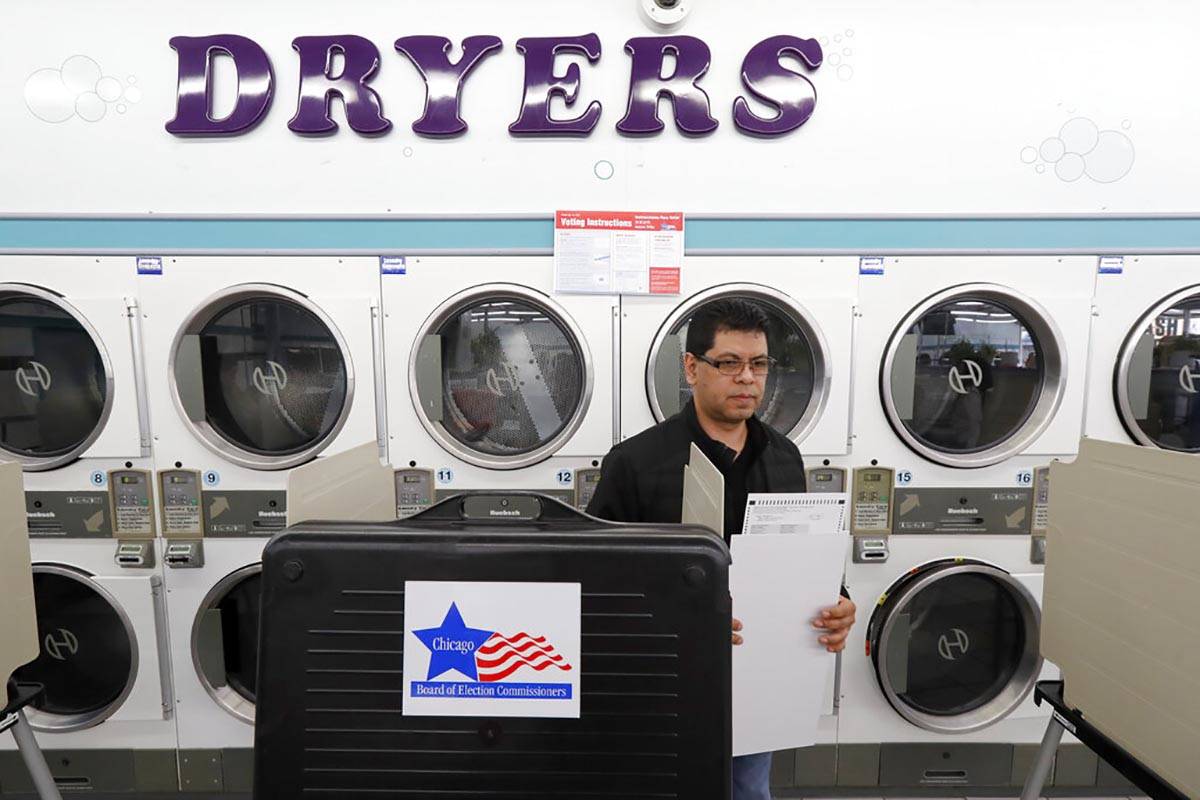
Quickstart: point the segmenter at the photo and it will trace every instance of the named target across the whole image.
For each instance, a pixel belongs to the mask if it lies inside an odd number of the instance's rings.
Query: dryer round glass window
[[[998,462],[1023,450],[1049,423],[1062,395],[1064,349],[1052,321],[1033,302],[1005,289],[981,287],[951,290],[927,301],[911,313],[894,333],[886,353],[881,378],[884,405],[892,425],[911,448],[927,458],[950,466],[976,467]]]
[[[767,376],[764,392],[757,416],[785,435],[800,439],[814,424],[825,401],[829,379],[827,350],[815,324],[804,310],[788,296],[767,287],[750,284],[727,284],[695,295],[675,310],[660,329],[652,345],[647,364],[646,378],[647,394],[655,419],[660,422],[678,412],[690,401],[692,393],[683,369],[688,329],[697,312],[707,305],[722,299],[737,298],[756,304],[767,316],[767,350],[776,361]]]
[[[258,656],[259,611],[261,592],[261,564],[254,564],[235,571],[217,583],[204,599],[194,621],[192,633],[192,653],[194,665],[202,684],[213,699],[231,714],[249,723],[254,723]]]
[[[97,335],[83,317],[58,296],[36,287],[0,285],[0,449],[21,462],[26,470],[47,470],[74,460],[99,436],[112,408],[112,375],[109,362]]]
[[[868,628],[869,651],[880,687],[895,710],[912,723],[935,732],[958,733],[981,729],[1002,719],[1024,700],[1040,673],[1041,661],[1038,651],[1040,612],[1029,590],[1001,569],[974,562],[947,561],[923,566],[888,589],[884,603],[876,609]]]
[[[1200,287],[1193,287],[1167,299],[1143,318],[1130,334],[1123,349],[1115,380],[1117,404],[1123,423],[1133,438],[1142,444],[1186,452],[1200,452]]]
[[[481,286],[454,297],[436,311],[420,332],[410,365],[410,387],[422,424],[446,449],[472,464],[501,469],[526,466],[548,457],[565,443],[581,423],[591,396],[592,378],[590,356],[582,334],[566,312],[545,296],[520,286]]]
[[[34,727],[43,730],[64,731],[81,729],[97,725],[116,711],[132,688],[137,672],[137,646],[130,620],[110,594],[85,573],[58,565],[33,565],[33,580],[40,648],[37,659],[14,672],[16,680],[40,683],[45,687],[45,694],[35,705],[30,721]]]
[[[318,308],[301,295],[276,287],[242,286],[218,294],[193,313],[180,332],[173,349],[172,381],[177,403],[188,424],[207,445],[234,462],[259,469],[281,469],[308,461],[329,443],[343,424],[350,405],[353,385],[350,356],[335,326]]]

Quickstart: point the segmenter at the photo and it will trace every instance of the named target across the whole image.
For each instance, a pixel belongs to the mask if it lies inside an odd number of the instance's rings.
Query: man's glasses
[[[769,357],[754,358],[748,361],[740,359],[712,359],[707,356],[692,354],[699,360],[715,368],[722,374],[728,376],[736,376],[741,374],[748,364],[753,375],[761,376],[768,374],[772,366],[776,364],[776,359]]]

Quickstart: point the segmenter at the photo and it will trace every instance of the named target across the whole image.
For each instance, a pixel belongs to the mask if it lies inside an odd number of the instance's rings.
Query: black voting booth
[[[593,519],[543,495],[459,494],[408,520],[382,524],[304,523],[275,536],[264,552],[255,760],[255,797],[259,800],[307,797],[487,798],[725,800],[729,797],[731,740],[729,552],[708,528],[676,525],[619,525]],[[401,716],[405,581],[579,582],[582,594],[581,718],[557,719]]]

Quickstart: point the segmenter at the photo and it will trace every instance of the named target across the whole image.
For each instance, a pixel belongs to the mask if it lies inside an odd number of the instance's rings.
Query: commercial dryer
[[[175,742],[161,559],[156,543],[148,425],[134,258],[5,256],[0,263],[0,457],[22,463],[41,647],[38,658],[18,671],[18,677],[45,684],[48,692],[29,713],[56,776],[69,788],[157,789],[134,779],[133,760],[158,764],[158,771],[173,773]],[[4,739],[0,747],[10,750],[13,741]]]
[[[1044,526],[1048,499],[1040,480],[1051,460],[1077,453],[1084,401],[1094,259],[1047,257],[945,257],[866,259],[861,261],[853,432],[853,472],[850,480],[853,551],[847,570],[848,587],[866,613],[851,635],[843,661],[839,734],[841,745],[879,749],[879,782],[892,785],[926,781],[926,774],[965,772],[967,784],[985,783],[1013,766],[1013,744],[1039,741],[1045,718],[1029,698],[1035,680],[1055,674],[1038,656],[1042,561],[1037,534]]]
[[[1200,258],[1193,256],[1130,256],[1122,258],[1103,258],[1098,261],[1095,295],[1095,321],[1092,343],[1085,436],[1188,452],[1200,452]]]
[[[382,405],[377,405],[375,377],[381,340],[377,260],[327,257],[204,257],[164,258],[158,274],[142,274],[139,284],[154,430],[156,480],[160,500],[177,701],[181,780],[184,790],[236,790],[249,785],[257,663],[258,575],[262,549],[269,537],[286,525],[288,471],[295,466],[369,442],[381,443]]]
[[[382,275],[386,338],[389,452],[397,471],[398,512],[405,517],[439,499],[468,489],[526,489],[546,493],[577,507],[585,507],[598,475],[600,461],[614,442],[614,358],[618,300],[614,295],[556,294],[552,257],[413,257]]]

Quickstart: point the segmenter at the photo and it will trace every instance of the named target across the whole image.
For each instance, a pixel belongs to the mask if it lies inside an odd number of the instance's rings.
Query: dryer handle
[[[149,415],[149,406],[143,349],[140,307],[137,298],[124,298],[129,328],[133,365],[134,380],[136,395],[141,457],[145,458],[151,456],[151,429]]]
[[[170,643],[165,594],[162,578],[156,575],[151,577],[151,586],[155,623],[161,696],[164,719],[173,717],[174,699],[173,676],[170,659]]]
[[[494,491],[469,491],[454,495],[409,518],[409,521],[423,520],[485,522],[496,525],[559,522],[598,522],[594,518],[550,496],[531,491],[498,492]]]
[[[388,436],[385,359],[384,344],[384,329],[383,316],[379,302],[372,298],[370,306],[372,329],[374,394],[376,423],[377,445],[380,457],[384,462],[388,462]]]

